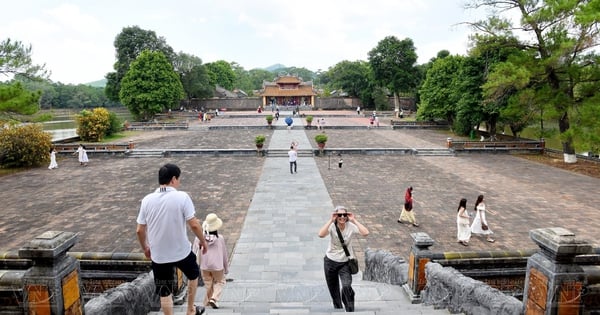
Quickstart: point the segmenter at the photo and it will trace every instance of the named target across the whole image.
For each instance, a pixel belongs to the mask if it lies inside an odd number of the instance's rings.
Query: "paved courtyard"
[[[402,155],[343,155],[343,168],[337,168],[337,157],[314,157],[333,203],[347,206],[371,230],[371,235],[359,241],[360,248],[384,249],[406,258],[412,243],[410,233],[420,231],[428,233],[436,242],[431,250],[448,251],[481,250],[510,250],[536,248],[528,236],[530,229],[546,227],[563,227],[599,246],[600,226],[598,185],[600,180],[535,163],[518,157],[500,154],[475,154],[446,157]],[[168,162],[176,163],[183,169],[181,189],[190,193],[200,218],[214,211],[225,221],[221,232],[227,236],[228,248],[232,251],[238,238],[266,158],[226,156],[217,157],[197,156],[162,158],[139,158],[105,157],[90,155],[89,167],[80,167],[75,156],[59,156],[59,169],[52,170],[42,167],[0,177],[2,207],[0,211],[0,252],[17,250],[37,235],[49,230],[73,231],[80,234],[79,243],[71,250],[98,252],[140,252],[135,233],[135,221],[141,199],[156,187],[158,167]],[[137,132],[130,137],[138,148],[175,149],[204,148],[252,149],[254,136],[260,133],[267,135],[267,143],[273,131],[266,129],[232,129],[208,130],[205,126],[265,126],[264,117],[236,117],[234,113],[227,113],[225,117],[214,118],[210,123],[191,122],[190,130]],[[414,130],[392,130],[385,127],[390,118],[383,117],[381,129],[325,129],[328,136],[327,148],[443,148],[449,133],[440,131]],[[456,242],[456,208],[460,198],[467,198],[471,210],[478,194],[485,194],[488,208],[498,213],[488,216],[490,227],[495,233],[496,243],[491,244],[475,236],[468,249]],[[397,223],[403,201],[404,191],[409,185],[414,187],[415,211],[420,224],[418,228]],[[367,119],[352,112],[343,113],[314,112],[315,117],[326,117],[326,126],[346,125],[367,126]],[[320,131],[308,130],[306,134],[315,148],[314,135]],[[314,226],[315,234],[321,226]]]

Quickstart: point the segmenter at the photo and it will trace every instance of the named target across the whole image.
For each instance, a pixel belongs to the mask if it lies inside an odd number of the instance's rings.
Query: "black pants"
[[[293,175],[294,172],[297,172],[297,162],[295,161],[291,162],[290,160],[289,164],[290,162],[290,171]]]
[[[352,288],[352,276],[347,262],[336,262],[326,257],[324,259],[324,270],[326,282],[333,301],[334,308],[341,309],[343,304],[347,312],[354,312],[354,299],[355,293]],[[341,279],[342,288],[340,293],[340,281]]]

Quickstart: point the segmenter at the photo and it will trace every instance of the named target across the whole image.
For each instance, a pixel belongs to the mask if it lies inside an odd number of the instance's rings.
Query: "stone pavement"
[[[405,155],[347,155],[341,169],[337,168],[337,157],[317,157],[313,159],[332,205],[345,204],[370,229],[371,235],[354,244],[358,256],[365,248],[384,249],[406,258],[412,242],[410,232],[417,231],[427,232],[436,242],[430,249],[438,251],[489,250],[515,250],[535,247],[528,235],[530,229],[558,226],[566,228],[598,245],[600,230],[598,179],[572,173],[504,154],[475,154],[452,157],[428,157]],[[51,170],[43,167],[0,177],[0,187],[2,204],[0,222],[0,251],[15,251],[34,237],[48,230],[61,230],[81,233],[79,243],[71,250],[97,252],[140,252],[135,235],[135,220],[141,199],[157,185],[157,169],[166,162],[174,162],[182,168],[182,190],[189,192],[196,206],[199,218],[215,211],[225,221],[221,232],[226,236],[230,253],[235,250],[256,192],[260,191],[259,183],[271,158],[236,157],[178,156],[167,158],[139,158],[98,157],[91,154],[89,167],[79,167],[75,156],[59,156],[59,169]],[[193,122],[189,131],[157,131],[136,133],[130,137],[139,148],[254,148],[254,136],[259,133],[267,135],[267,144],[278,141],[273,130],[257,128],[266,125],[264,117],[238,118],[232,112],[206,123]],[[448,133],[440,131],[414,130],[393,130],[385,128],[390,119],[382,118],[382,129],[366,129],[366,118],[357,116],[355,112],[319,112],[327,121],[327,126],[352,125],[365,127],[361,129],[324,129],[328,137],[327,148],[409,148],[444,147]],[[487,207],[499,213],[488,217],[490,227],[495,233],[496,243],[491,244],[475,236],[468,249],[455,242],[455,217],[458,200],[463,197],[469,200],[468,207],[472,209],[475,198],[480,192],[486,195]],[[417,228],[397,223],[405,188],[410,185],[414,186],[415,210],[421,226]],[[208,126],[257,126],[253,129],[207,130]],[[276,163],[282,172],[279,179],[288,179],[287,161]],[[306,130],[305,136],[311,147],[316,147],[313,136],[320,131]],[[309,198],[308,191],[296,191],[296,196]],[[321,222],[313,228],[315,236]]]

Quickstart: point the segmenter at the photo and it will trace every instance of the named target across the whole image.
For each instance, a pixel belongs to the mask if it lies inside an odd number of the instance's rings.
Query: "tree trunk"
[[[574,148],[573,144],[573,140],[571,136],[567,136],[562,142],[564,161],[566,163],[576,163],[577,159]],[[559,119],[559,126],[560,134],[562,134],[567,131],[568,131],[570,127],[570,123],[568,113],[565,111]]]

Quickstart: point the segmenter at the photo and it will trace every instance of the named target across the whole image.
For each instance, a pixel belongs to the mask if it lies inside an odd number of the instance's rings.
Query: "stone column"
[[[534,254],[528,259],[525,283],[525,290],[523,300],[524,314],[543,314],[547,315],[570,314],[580,314],[581,302],[581,295],[585,278],[584,270],[574,263],[575,256],[592,252],[592,245],[582,240],[577,240],[572,232],[562,228],[544,228],[530,231],[530,237],[540,248],[539,252]]]
[[[424,288],[426,284],[425,270],[425,266],[432,258],[432,253],[428,248],[434,244],[434,240],[426,233],[420,232],[410,234],[413,239],[413,243],[409,259],[408,275],[408,279],[407,283],[403,285],[404,289],[412,303],[416,304],[421,302],[421,292]]]
[[[70,232],[48,231],[35,238],[27,245],[19,249],[19,257],[32,260],[34,266],[26,271],[23,277],[24,310],[26,314],[84,314],[84,303],[79,261],[66,253],[77,241],[77,234]]]

